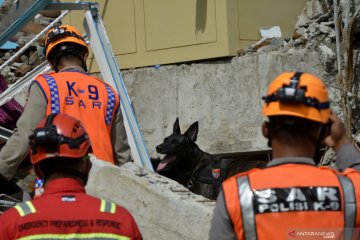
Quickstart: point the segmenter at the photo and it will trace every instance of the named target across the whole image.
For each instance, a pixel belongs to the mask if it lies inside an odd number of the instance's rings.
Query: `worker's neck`
[[[287,144],[280,143],[275,140],[273,141],[272,142],[272,157],[273,159],[277,158],[292,157],[302,157],[313,158],[315,153],[315,147],[313,144],[307,143],[300,143],[295,145]]]
[[[83,72],[85,72],[84,68],[83,67],[76,64],[69,64],[67,65],[59,65],[58,68],[59,69],[58,72],[62,72],[70,70],[75,70]]]
[[[54,180],[64,178],[71,178],[77,181],[83,185],[85,185],[83,180],[79,177],[70,176],[65,174],[59,173],[54,173],[50,175],[46,180],[44,186],[45,184],[45,187],[51,182]]]
[[[57,70],[58,68],[58,72],[60,72],[68,70],[76,70],[85,71],[83,67],[82,62],[77,58],[73,57],[71,58],[61,58],[58,63]]]

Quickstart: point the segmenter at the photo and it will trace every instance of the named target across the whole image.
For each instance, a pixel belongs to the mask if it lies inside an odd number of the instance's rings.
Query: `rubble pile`
[[[0,22],[3,18],[8,12],[10,8],[13,4],[14,1],[12,0],[5,0],[1,6],[0,9]]]
[[[250,46],[246,51],[248,53],[278,51],[287,51],[293,48],[309,48],[309,50],[322,46],[328,51],[335,48],[335,33],[332,6],[325,0],[311,0],[313,1],[308,1],[297,21],[293,34],[291,38],[271,38],[265,37],[256,43]]]
[[[19,56],[12,62],[8,65],[2,68],[0,74],[6,78],[9,84],[16,82],[17,79],[24,76],[28,72],[45,60],[45,57],[43,53],[43,48],[44,36],[39,37],[24,53]],[[44,10],[40,14],[36,15],[32,22],[29,22],[23,29],[10,39],[11,42],[15,42],[18,46],[17,48],[13,49],[0,49],[0,66],[6,62],[10,58],[20,49],[31,40],[57,17],[61,12],[59,11],[48,11]],[[5,2],[0,11],[0,20],[7,12],[7,11],[12,5]]]

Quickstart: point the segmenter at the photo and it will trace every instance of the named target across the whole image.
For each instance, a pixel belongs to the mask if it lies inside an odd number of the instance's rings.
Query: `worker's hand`
[[[330,129],[330,133],[325,139],[325,144],[335,149],[336,151],[340,149],[343,145],[351,143],[351,142],[350,138],[346,135],[346,131],[344,126],[343,124],[337,115],[332,112],[331,111],[330,121],[331,125]]]

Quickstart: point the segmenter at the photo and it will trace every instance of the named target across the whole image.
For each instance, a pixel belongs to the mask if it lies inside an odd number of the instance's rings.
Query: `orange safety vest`
[[[93,153],[97,158],[114,164],[113,148],[111,141],[111,128],[115,114],[119,107],[120,101],[118,95],[111,86],[96,78],[83,73],[75,72],[62,72],[39,75],[35,80],[43,91],[48,102],[46,114],[57,113],[65,113],[78,119],[82,122],[89,136],[91,142]]]
[[[304,164],[295,164],[287,163],[281,165],[269,167],[265,169],[255,169],[237,175],[227,180],[223,184],[224,195],[227,211],[233,225],[235,233],[238,239],[316,239],[311,237],[321,236],[332,239],[352,239],[352,235],[355,234],[354,228],[360,228],[360,203],[356,204],[360,199],[360,173],[353,169],[348,169],[342,173],[326,167],[320,167]]]

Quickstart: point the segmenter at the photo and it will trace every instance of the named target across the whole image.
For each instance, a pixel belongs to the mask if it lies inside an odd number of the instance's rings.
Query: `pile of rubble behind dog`
[[[18,57],[11,63],[7,66],[3,66],[0,72],[2,76],[6,78],[9,84],[16,82],[17,79],[24,76],[28,72],[45,60],[43,52],[43,44],[45,38],[41,37],[31,45],[22,55]],[[31,40],[48,25],[53,21],[53,19],[60,15],[61,11],[48,11],[44,10],[46,11],[41,11],[41,14],[36,15],[32,22],[29,22],[23,29],[10,39],[11,42],[15,42],[18,47],[9,49],[0,49],[0,66],[12,56],[17,50],[21,48],[27,43]],[[3,4],[0,9],[0,19],[7,14],[14,1],[10,0],[6,0]]]

